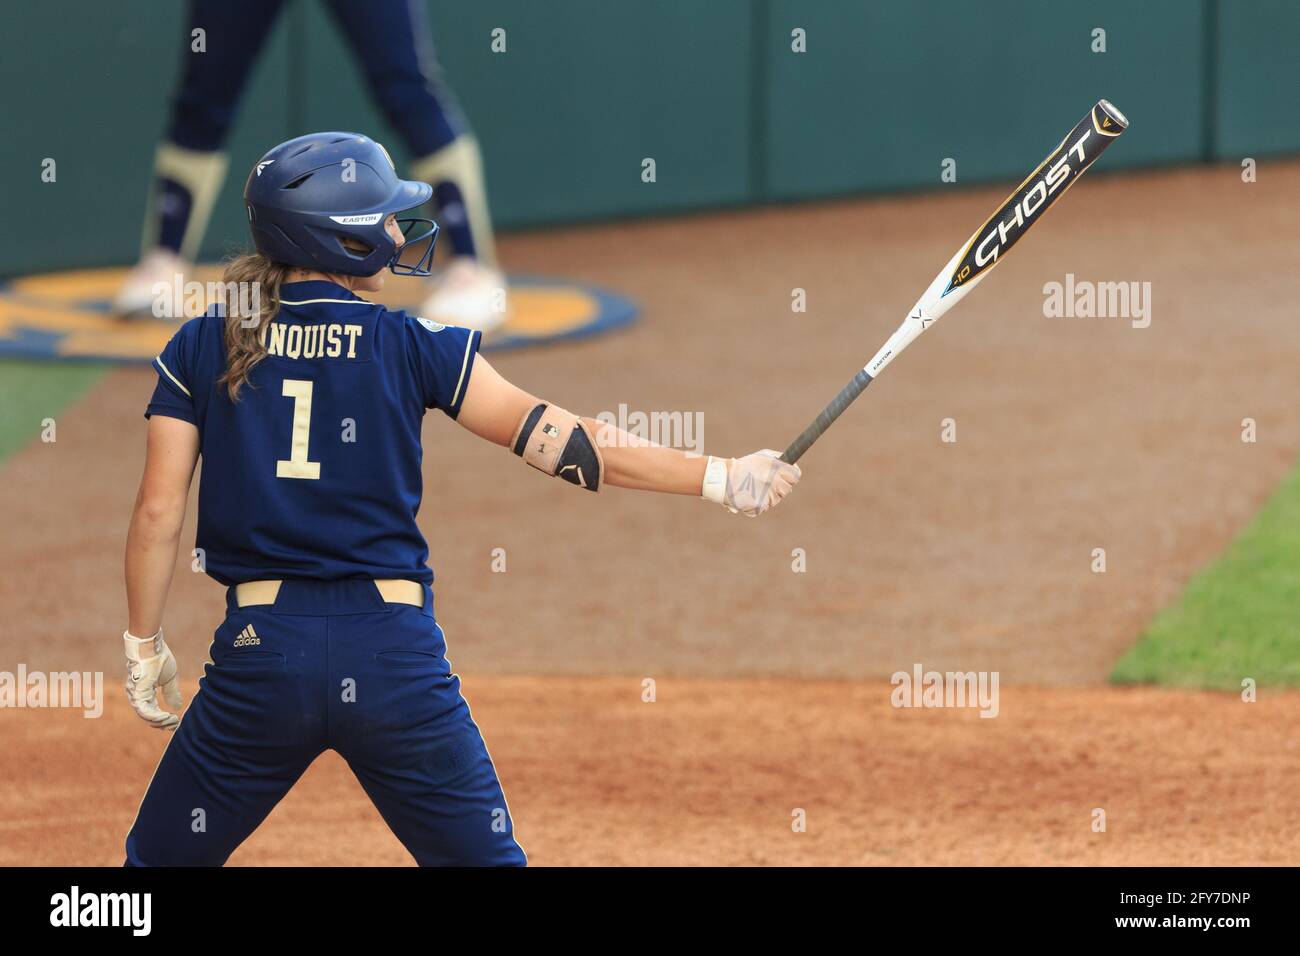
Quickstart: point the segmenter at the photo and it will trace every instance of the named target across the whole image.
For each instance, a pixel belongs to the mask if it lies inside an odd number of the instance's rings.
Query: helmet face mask
[[[384,225],[390,215],[421,206],[432,197],[432,187],[426,183],[400,180],[384,147],[361,134],[339,132],[310,134],[284,143],[265,154],[250,173],[244,194],[254,244],[260,253],[277,262],[328,273],[368,276],[387,268],[397,275],[429,276],[438,227],[430,218],[397,219],[410,247],[427,239],[429,244],[413,266],[401,262],[401,251]],[[369,253],[349,249],[342,240],[351,239]]]
[[[389,263],[389,269],[393,274],[419,277],[431,275],[431,265],[437,238],[440,228],[432,218],[411,218],[398,218],[396,222],[406,239],[404,245],[395,251],[393,258]],[[402,252],[410,248],[418,248],[418,244],[427,239],[429,243],[414,265],[410,265],[400,262]]]

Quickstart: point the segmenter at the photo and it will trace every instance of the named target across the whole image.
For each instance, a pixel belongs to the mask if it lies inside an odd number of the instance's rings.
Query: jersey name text
[[[356,348],[358,339],[363,333],[363,325],[334,323],[307,325],[296,323],[271,322],[263,332],[262,339],[268,355],[286,357],[292,359],[337,358],[341,356],[351,359],[357,358]]]

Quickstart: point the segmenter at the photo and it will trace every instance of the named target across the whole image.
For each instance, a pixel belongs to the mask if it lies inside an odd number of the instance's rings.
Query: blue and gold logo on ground
[[[15,278],[0,284],[0,356],[79,361],[147,363],[161,351],[179,323],[166,319],[125,321],[112,314],[111,305],[127,270],[111,268],[40,274]],[[600,334],[632,323],[639,312],[634,302],[602,289],[549,278],[509,276],[508,321],[485,338],[484,350],[510,349]],[[391,307],[416,309],[429,288],[421,282],[393,283],[374,299]],[[220,268],[208,265],[185,278],[203,288],[219,281]],[[186,311],[202,311],[202,293],[194,300],[185,292]]]

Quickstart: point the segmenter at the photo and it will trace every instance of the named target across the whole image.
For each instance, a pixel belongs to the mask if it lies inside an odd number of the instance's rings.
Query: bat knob
[[[1100,99],[1096,107],[1103,115],[1103,123],[1107,117],[1112,125],[1117,126],[1120,131],[1127,128],[1129,124],[1127,119],[1122,112],[1106,99]]]

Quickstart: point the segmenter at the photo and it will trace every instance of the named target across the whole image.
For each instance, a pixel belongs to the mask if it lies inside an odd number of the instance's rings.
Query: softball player
[[[498,267],[478,144],[455,100],[443,82],[433,51],[422,0],[324,0],[324,5],[354,53],[378,106],[403,140],[413,158],[411,175],[434,186],[432,196],[453,255],[422,306],[422,314],[432,319],[489,331],[506,319],[498,293],[505,285]],[[115,312],[126,317],[151,315],[156,299],[155,284],[172,285],[175,275],[185,273],[197,254],[227,168],[226,142],[246,81],[285,4],[284,0],[189,0],[182,78],[173,98],[166,137],[156,150],[154,179],[146,212],[140,262],[128,275],[115,301]]]
[[[358,295],[382,288],[386,272],[426,276],[438,228],[431,220],[394,218],[430,198],[429,184],[399,180],[383,146],[355,133],[319,133],[291,140],[266,153],[249,175],[244,195],[256,251],[231,263],[226,281],[261,283],[258,309],[215,308],[183,325],[154,363],[159,379],[150,404],[147,457],[126,548],[128,697],[137,714],[159,729],[175,729],[125,843],[130,865],[219,865],[253,831],[321,751],[341,753],[393,831],[420,864],[523,865],[499,780],[446,657],[443,632],[435,618],[427,546],[414,520],[421,500],[421,422],[434,407],[477,435],[504,447],[546,474],[595,492],[604,484],[704,497],[752,517],[778,504],[801,475],[769,450],[736,459],[701,458],[655,445],[538,399],[506,381],[478,353],[481,333],[386,309]],[[176,661],[164,642],[161,623],[193,471],[202,456],[197,539],[209,575],[227,587],[227,616],[216,631],[198,694],[182,719],[159,705],[180,706]],[[399,262],[403,245],[429,242],[414,266]]]

